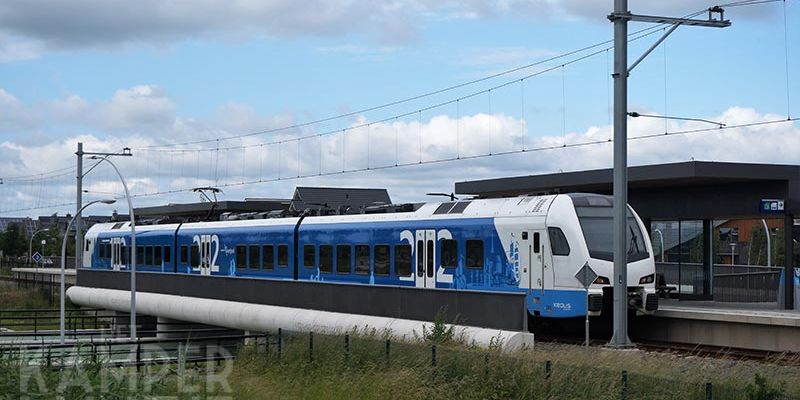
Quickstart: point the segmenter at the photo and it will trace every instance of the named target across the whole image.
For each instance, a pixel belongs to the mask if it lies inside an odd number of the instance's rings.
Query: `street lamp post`
[[[103,200],[96,200],[88,203],[79,209],[76,214],[68,223],[62,243],[61,255],[60,284],[60,344],[64,344],[65,340],[65,270],[66,248],[67,239],[72,225],[84,209],[95,203],[112,204],[117,201],[114,199],[105,199]],[[81,250],[82,246],[75,249],[76,253]]]
[[[130,288],[131,295],[130,306],[130,334],[131,340],[135,340],[137,336],[136,329],[136,267],[137,263],[136,256],[136,242],[135,221],[134,210],[132,206],[132,202],[127,185],[120,171],[115,164],[106,157],[92,156],[91,159],[99,160],[101,162],[107,162],[115,171],[120,179],[123,186],[129,210],[131,233],[131,262],[130,269],[131,273]]]
[[[46,228],[34,232],[31,236],[29,242],[28,261],[32,261],[32,243],[35,236],[39,233],[46,231],[47,231],[51,228]]]

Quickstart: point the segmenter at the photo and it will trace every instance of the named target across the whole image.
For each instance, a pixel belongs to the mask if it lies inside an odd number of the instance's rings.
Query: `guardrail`
[[[0,358],[14,358],[30,365],[39,365],[59,369],[76,367],[88,363],[99,363],[105,366],[124,367],[134,367],[138,369],[143,366],[183,362],[188,363],[196,363],[232,359],[246,341],[263,339],[267,336],[263,334],[246,335],[227,335],[209,336],[198,339],[174,338],[162,339],[153,338],[130,340],[87,340],[74,343],[61,344],[45,343],[0,343]]]
[[[0,310],[0,341],[12,339],[22,339],[43,340],[50,337],[56,337],[60,335],[60,317],[58,309],[32,309],[28,310],[12,309]],[[100,309],[70,309],[65,311],[65,337],[75,339],[100,335],[107,338],[116,336],[127,337],[130,327],[128,314],[116,313]],[[217,335],[234,331],[227,328],[210,327],[191,322],[171,321],[161,324],[166,325],[169,329],[161,328],[157,322],[146,324],[137,324],[137,332],[143,337],[153,337],[159,335],[189,334]]]

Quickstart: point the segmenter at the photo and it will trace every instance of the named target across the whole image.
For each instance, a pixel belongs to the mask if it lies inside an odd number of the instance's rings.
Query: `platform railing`
[[[770,266],[727,264],[713,264],[713,285],[712,292],[714,301],[729,302],[744,302],[777,303],[781,285],[782,266]],[[663,283],[668,286],[673,286],[677,295],[702,294],[706,277],[703,264],[697,263],[656,262],[656,271],[659,276],[663,276]]]

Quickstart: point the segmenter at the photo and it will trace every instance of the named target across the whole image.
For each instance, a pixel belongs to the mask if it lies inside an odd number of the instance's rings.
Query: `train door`
[[[416,276],[416,287],[435,288],[436,286],[435,266],[436,240],[435,230],[416,230],[416,263],[417,267]]]
[[[111,253],[110,257],[111,261],[111,266],[112,270],[118,271],[125,268],[126,263],[123,256],[123,248],[125,245],[125,238],[111,238]]]
[[[525,231],[520,233],[520,237],[518,249],[520,286],[528,289],[528,293],[530,293],[533,287],[534,278],[532,275],[534,271],[533,270],[531,261],[533,258],[532,239],[529,232]]]
[[[550,256],[548,235],[546,230],[533,230],[528,232],[529,239],[528,242],[528,256],[530,272],[529,277],[529,286],[533,291],[538,290],[543,294],[545,289],[552,289],[553,282],[552,279],[552,260]]]

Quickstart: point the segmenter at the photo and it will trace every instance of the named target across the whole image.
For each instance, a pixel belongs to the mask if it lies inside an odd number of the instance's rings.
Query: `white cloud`
[[[220,151],[198,151],[196,146],[179,153],[145,151],[144,147],[163,142],[163,137],[135,135],[102,138],[84,135],[38,145],[22,145],[10,142],[0,143],[0,168],[6,177],[73,165],[75,144],[83,140],[86,148],[96,151],[116,151],[125,146],[134,148],[134,157],[116,159],[129,181],[133,193],[152,193],[203,186],[221,186],[225,192],[222,198],[237,199],[248,197],[287,197],[295,185],[387,187],[396,201],[420,201],[428,191],[450,191],[456,181],[517,175],[602,168],[611,166],[611,144],[604,141],[611,136],[610,126],[595,126],[563,136],[526,136],[526,121],[507,115],[478,113],[457,118],[439,114],[420,122],[414,119],[372,123],[363,117],[353,122],[343,141],[341,133],[305,139],[298,143],[291,140],[297,132],[248,137],[222,142]],[[630,165],[698,160],[745,162],[796,163],[800,148],[800,127],[790,122],[774,124],[631,140],[629,144]],[[71,201],[74,194],[71,175],[41,184],[0,186],[0,214],[19,205],[10,199],[25,197],[43,201],[42,187],[48,187],[47,204]],[[707,117],[731,125],[778,120],[786,117],[742,107],[731,107],[720,114]],[[123,190],[111,171],[101,167],[87,179],[86,187],[93,191],[119,193]],[[630,138],[663,132],[663,120],[639,118],[629,121]],[[137,198],[137,205],[197,200],[192,193]],[[230,104],[222,115],[235,115],[258,122],[269,121],[245,105]],[[706,128],[710,125],[700,122],[669,122],[671,132]],[[139,88],[121,91],[125,96],[153,96],[158,90]],[[479,156],[520,150],[524,144],[529,151],[525,153],[490,157]],[[475,159],[419,165],[420,158],[424,163],[460,157]],[[604,144],[562,148],[563,144],[577,144],[600,140]],[[341,171],[363,170],[369,166],[370,170],[338,175]],[[268,183],[244,185],[240,183],[260,180]],[[298,175],[313,175],[300,180],[292,179]],[[314,130],[303,130],[302,135],[313,134]],[[384,169],[397,164],[411,166]],[[283,144],[269,143],[285,139]],[[552,146],[550,150],[535,150]]]
[[[27,128],[35,124],[36,119],[32,113],[17,97],[0,87],[0,132],[4,130],[18,130],[23,128]]]
[[[174,124],[179,123],[174,102],[159,85],[137,85],[130,88],[117,90],[109,100],[93,102],[89,102],[78,95],[72,94],[58,100],[51,102],[45,106],[55,117],[82,127],[100,131],[109,131],[123,133],[136,132],[146,134],[153,134],[173,129]]]
[[[39,58],[44,50],[43,46],[40,42],[26,38],[22,38],[11,35],[6,35],[0,34],[0,63],[26,60]]]

